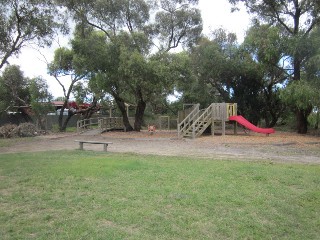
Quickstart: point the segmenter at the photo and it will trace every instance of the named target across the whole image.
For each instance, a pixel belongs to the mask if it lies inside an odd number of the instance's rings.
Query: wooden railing
[[[99,127],[101,131],[105,131],[115,129],[122,129],[124,128],[123,123],[123,118],[121,117],[109,117],[105,118],[100,118],[99,121]]]
[[[193,108],[193,109],[186,117],[182,122],[178,124],[178,138],[182,138],[185,132],[189,129],[193,122],[193,121],[199,117],[199,110],[200,104],[196,104]]]
[[[80,133],[88,130],[92,128],[92,126],[98,126],[99,124],[99,118],[91,118],[89,119],[78,120],[77,123],[77,132]]]
[[[208,108],[203,110],[199,110],[199,104],[197,104],[190,114],[178,125],[178,136],[179,138],[188,136],[194,138],[200,136],[211,123],[213,124],[215,120],[216,121],[222,122],[223,128],[223,132],[224,134],[225,123],[230,118],[228,117],[237,115],[237,103],[212,103]]]
[[[200,111],[200,115],[193,123],[191,127],[192,131],[192,136],[193,140],[196,136],[197,137],[203,133],[207,127],[211,124],[212,120],[212,103],[208,108]]]
[[[227,106],[227,119],[228,119],[232,116],[236,116],[237,114],[237,104],[235,103],[228,103],[226,104]]]

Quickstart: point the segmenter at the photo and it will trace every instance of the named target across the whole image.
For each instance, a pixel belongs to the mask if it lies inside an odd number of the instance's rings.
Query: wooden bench
[[[83,145],[84,143],[93,144],[103,144],[103,150],[106,151],[107,151],[107,148],[109,144],[112,144],[112,142],[105,142],[93,141],[79,140],[75,140],[75,142],[79,142],[79,149],[82,150],[83,150]]]

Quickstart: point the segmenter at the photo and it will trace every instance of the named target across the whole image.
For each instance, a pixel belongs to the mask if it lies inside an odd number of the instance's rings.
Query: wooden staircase
[[[193,139],[202,135],[205,130],[212,124],[213,126],[215,121],[223,122],[223,128],[225,128],[225,124],[228,120],[230,116],[236,115],[236,104],[222,103],[212,103],[209,107],[205,109],[199,110],[199,104],[194,105],[193,109],[178,126],[178,138],[191,138]],[[224,132],[225,129],[223,129],[223,134]]]

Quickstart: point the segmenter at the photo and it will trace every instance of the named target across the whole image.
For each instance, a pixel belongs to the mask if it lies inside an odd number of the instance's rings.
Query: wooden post
[[[225,136],[225,131],[226,123],[224,118],[222,121],[222,135]]]
[[[221,119],[222,121],[222,134],[224,137],[225,133],[226,122],[227,114],[227,104],[225,103],[223,103],[221,114],[222,113]]]
[[[82,150],[83,150],[83,142],[79,142],[79,149]]]
[[[211,132],[212,136],[214,136],[214,133],[215,123],[214,119],[212,119]]]
[[[108,144],[104,144],[103,150],[107,152],[107,148]]]
[[[192,139],[195,139],[195,127],[196,126],[192,125]]]

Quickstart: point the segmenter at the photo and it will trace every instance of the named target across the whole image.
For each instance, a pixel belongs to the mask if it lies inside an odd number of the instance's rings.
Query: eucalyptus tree
[[[128,132],[134,128],[130,124],[126,111],[125,103],[132,103],[136,104],[136,109],[134,129],[140,131],[143,121],[143,116],[147,104],[162,96],[163,98],[172,91],[174,81],[182,76],[179,66],[179,62],[176,55],[167,53],[151,55],[147,58],[142,54],[136,50],[135,45],[136,41],[148,43],[149,42],[144,40],[144,34],[129,34],[126,32],[119,33],[116,40],[111,41],[106,39],[105,35],[98,31],[93,31],[87,34],[86,38],[75,37],[72,44],[74,50],[80,58],[84,60],[87,70],[92,74],[90,79],[89,86],[91,90],[100,96],[111,94],[114,100],[122,113],[124,125]],[[144,46],[141,42],[140,47]]]
[[[263,69],[261,65],[254,56],[253,50],[249,51],[248,47],[237,43],[235,34],[228,33],[223,29],[218,29],[211,34],[213,39],[204,38],[200,41],[197,46],[192,49],[191,54],[192,64],[196,79],[196,86],[190,84],[192,95],[196,89],[198,98],[207,101],[205,107],[213,101],[238,102],[238,110],[241,114],[246,116],[252,123],[257,123],[262,119],[266,98],[263,93],[265,88],[263,73]],[[189,92],[191,90],[184,88]]]
[[[198,0],[162,0],[160,1],[154,1],[158,4],[156,6],[160,7],[160,11],[157,11],[155,16],[154,31],[157,37],[159,44],[160,51],[169,51],[181,45],[187,47],[191,46],[197,42],[202,31],[202,20],[200,10],[194,7],[198,2]]]
[[[317,127],[319,123],[320,115],[319,108],[320,110],[320,98],[319,94],[320,88],[320,28],[315,28],[311,33],[309,37],[305,39],[305,47],[309,52],[305,62],[303,62],[302,67],[304,71],[302,72],[300,81],[296,81],[290,82],[286,88],[281,91],[281,97],[284,102],[295,112],[304,112],[304,114],[308,116],[311,111],[317,118],[313,120],[313,124]],[[299,121],[305,121],[305,126],[307,126],[309,119],[303,118]]]
[[[15,65],[6,66],[0,78],[0,115],[5,113],[9,111],[14,111],[14,108],[18,106],[24,106],[31,107],[34,114],[38,120],[47,114],[48,111],[52,110],[50,102],[52,97],[48,89],[46,80],[41,77],[37,77],[32,79],[25,77],[19,66]],[[22,116],[24,117],[26,121],[31,121],[31,115],[26,112],[22,112]]]
[[[11,111],[14,106],[28,106],[30,102],[29,79],[25,77],[19,66],[15,65],[8,65],[4,70],[0,79],[0,112],[2,113],[6,112],[10,110]]]
[[[256,61],[261,72],[262,87],[261,91],[263,103],[264,106],[261,111],[267,127],[273,127],[284,112],[285,107],[279,96],[280,90],[289,78],[291,74],[286,70],[291,67],[287,65],[285,48],[286,42],[281,36],[279,28],[266,25],[254,24],[248,31],[244,41],[241,47],[246,51],[251,54],[252,58]]]
[[[300,81],[302,68],[310,49],[305,47],[305,42],[313,29],[320,25],[320,2],[317,0],[305,0],[307,1],[293,0],[273,1],[267,0],[230,0],[228,1],[236,6],[239,2],[243,2],[250,13],[254,15],[258,21],[260,20],[271,25],[279,27],[282,32],[282,37],[287,39],[286,49],[291,61],[292,69],[292,77],[291,81]],[[297,108],[296,114],[297,118],[297,129],[298,133],[307,133],[307,118],[310,112],[306,111],[301,111]]]
[[[58,8],[53,1],[47,0],[0,0],[0,69],[6,64],[11,56],[19,54],[22,48],[28,45],[33,45],[35,44],[40,47],[50,45],[58,29],[65,33],[67,30],[62,9]]]
[[[51,93],[49,92],[49,88],[46,80],[43,78],[39,76],[30,80],[29,86],[30,98],[30,105],[32,109],[32,111],[37,120],[38,124],[42,130],[46,130],[46,117],[48,113],[54,111],[54,107],[51,102],[53,98]]]
[[[60,48],[56,49],[54,54],[54,58],[52,62],[48,64],[48,70],[50,75],[53,76],[60,86],[62,90],[64,95],[63,102],[64,102],[62,107],[60,110],[59,118],[58,122],[60,131],[65,131],[68,123],[72,116],[75,115],[76,111],[75,109],[70,109],[68,106],[70,97],[75,84],[82,80],[86,79],[87,75],[86,70],[81,67],[81,60],[77,58],[72,49],[65,48],[64,46]],[[68,114],[67,118],[63,121],[63,114],[65,109],[69,108],[68,109]],[[71,83],[67,86],[66,82],[68,81]]]
[[[104,38],[104,51],[102,42],[96,46],[90,46],[95,49],[100,48],[96,54],[92,59],[107,54],[104,58],[94,64],[93,72],[96,76],[92,79],[99,79],[100,86],[104,86],[106,92],[112,95],[119,108],[122,113],[125,127],[129,131],[132,129],[124,111],[124,105],[126,100],[132,100],[136,106],[135,123],[134,130],[140,131],[146,105],[150,98],[152,92],[156,93],[162,87],[156,87],[159,83],[167,81],[158,78],[162,64],[154,64],[155,60],[159,63],[168,61],[168,56],[166,53],[180,45],[187,46],[193,43],[200,35],[202,28],[201,14],[196,8],[197,0],[152,1],[138,0],[120,0],[102,1],[98,0],[94,1],[84,0],[75,2],[70,0],[61,0],[60,3],[68,8],[83,31],[78,36],[85,41],[88,41],[86,30],[89,26],[103,34],[99,39]],[[91,56],[86,53],[87,61]],[[82,48],[77,48],[80,52]],[[155,69],[159,67],[160,70]]]
[[[194,72],[198,80],[197,86],[207,88],[210,86],[209,98],[213,100],[229,102],[231,95],[230,88],[230,84],[236,70],[235,55],[237,51],[236,38],[233,34],[228,34],[222,29],[218,29],[213,34],[213,39],[204,38],[199,41],[197,46],[191,49],[191,59]],[[206,92],[203,88],[202,92]],[[210,102],[206,103],[210,105]]]

